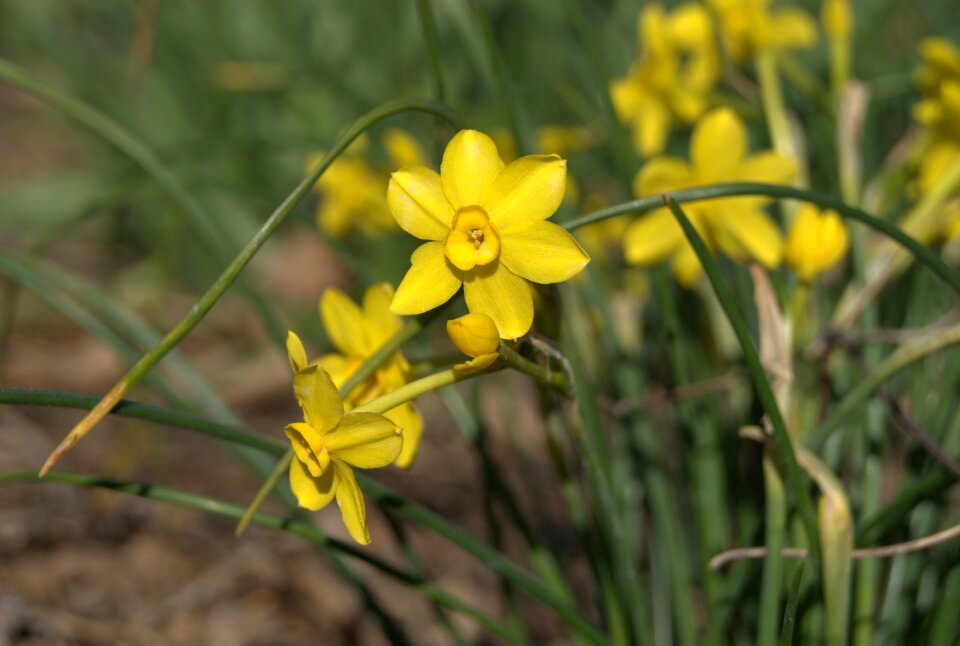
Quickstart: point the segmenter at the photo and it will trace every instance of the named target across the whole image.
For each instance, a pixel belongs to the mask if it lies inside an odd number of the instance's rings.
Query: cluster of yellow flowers
[[[502,340],[516,340],[530,332],[534,317],[534,284],[561,283],[582,271],[591,258],[565,229],[549,221],[567,196],[567,165],[560,155],[581,150],[596,142],[588,128],[552,126],[537,132],[537,147],[552,153],[518,157],[513,139],[500,135],[494,139],[476,130],[460,130],[446,146],[438,172],[424,165],[425,157],[414,139],[401,131],[388,132],[384,144],[400,167],[386,179],[355,154],[336,161],[317,188],[324,194],[317,219],[322,231],[341,236],[349,225],[383,231],[386,220],[423,242],[411,255],[410,266],[395,292],[388,282],[370,286],[359,305],[337,288],[325,292],[319,312],[335,352],[309,362],[298,338],[291,333],[288,346],[296,396],[306,421],[286,427],[295,453],[290,472],[291,485],[302,506],[318,510],[336,497],[351,535],[360,542],[369,542],[362,497],[350,467],[410,466],[417,453],[424,422],[416,408],[407,401],[381,415],[354,411],[412,382],[410,365],[398,351],[348,394],[336,391],[402,327],[401,315],[420,315],[445,303],[462,288],[468,314],[447,323],[449,338],[469,359],[450,369],[461,376],[492,369],[500,356]],[[711,94],[720,80],[721,55],[713,34],[716,26],[727,56],[733,61],[810,46],[817,37],[812,18],[797,9],[774,9],[768,0],[709,0],[706,6],[686,4],[668,12],[658,4],[648,4],[639,15],[638,30],[644,49],[626,76],[609,87],[619,117],[631,126],[634,145],[645,161],[633,181],[635,196],[644,197],[693,187],[730,182],[790,183],[798,175],[798,160],[769,148],[751,152],[746,124],[732,107],[719,105]],[[851,241],[839,214],[806,205],[788,211],[789,231],[785,236],[768,212],[771,197],[748,196],[688,203],[684,211],[709,248],[739,262],[757,262],[769,269],[788,264],[803,287],[844,259]],[[960,49],[939,38],[921,44],[923,63],[915,79],[924,96],[914,113],[927,132],[917,183],[920,194],[930,192],[952,172],[958,178],[943,209],[944,236],[960,234]],[[691,288],[704,270],[673,215],[663,207],[631,221],[621,233],[625,260],[635,266],[668,261],[679,284]],[[847,0],[826,0],[822,8],[823,27],[833,47],[847,48],[852,31],[852,17]],[[673,124],[693,125],[686,159],[663,154]]]

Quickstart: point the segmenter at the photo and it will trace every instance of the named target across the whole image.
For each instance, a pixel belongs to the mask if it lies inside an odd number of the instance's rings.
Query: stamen
[[[476,248],[479,249],[482,245],[484,241],[484,233],[482,229],[474,228],[476,229],[471,229],[468,233],[468,235],[471,240]]]

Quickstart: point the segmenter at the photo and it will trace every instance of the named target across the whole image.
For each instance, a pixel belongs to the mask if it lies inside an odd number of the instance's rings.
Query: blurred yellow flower
[[[396,225],[387,206],[384,188],[388,181],[386,170],[376,168],[364,160],[363,153],[367,146],[367,137],[361,137],[330,165],[314,186],[320,195],[315,217],[318,228],[326,235],[340,239],[355,229],[368,236],[376,236],[395,229]],[[392,167],[425,163],[426,157],[418,142],[407,132],[397,129],[390,129],[384,133],[382,144],[391,160]],[[322,157],[321,152],[307,158],[306,166],[308,170],[313,169]]]
[[[416,249],[411,258],[412,265],[397,290],[390,309],[397,314],[420,314],[447,302],[463,284],[468,310],[487,314],[494,320],[501,338],[519,338],[530,329],[533,319],[533,301],[529,282],[552,283],[563,281],[578,273],[590,260],[572,236],[561,227],[546,221],[560,205],[565,189],[566,162],[555,155],[530,155],[504,166],[491,139],[481,132],[466,130],[459,132],[445,148],[440,174],[423,166],[406,167],[392,174],[387,197],[391,212],[403,230],[427,242]]]
[[[849,0],[824,0],[821,9],[821,20],[825,34],[832,40],[848,40],[852,34],[853,30],[853,15]]]
[[[665,156],[653,159],[644,166],[633,181],[636,196],[656,195],[683,188],[722,182],[754,181],[784,184],[790,181],[795,171],[795,165],[791,160],[770,150],[747,156],[747,133],[740,118],[729,108],[720,108],[706,114],[696,125],[691,139],[689,163],[681,159]],[[701,201],[685,205],[684,210],[695,227],[711,248],[718,248],[736,261],[756,260],[768,267],[776,267],[782,259],[783,240],[780,231],[763,209],[772,199],[760,196]],[[672,214],[664,208],[655,210],[633,222],[627,230],[624,241],[626,261],[639,265],[654,264],[670,257],[674,274],[682,285],[690,287],[703,271],[696,255]]]
[[[473,360],[454,366],[454,370],[458,372],[477,372],[490,366],[499,356],[500,337],[496,325],[490,317],[481,313],[470,313],[447,322],[447,333],[454,345]]]
[[[300,506],[313,511],[323,508],[335,497],[344,523],[354,541],[369,545],[371,538],[367,527],[364,499],[351,467],[372,468],[387,466],[398,457],[403,443],[402,432],[395,423],[383,416],[371,413],[344,413],[343,403],[331,377],[316,364],[308,364],[304,348],[296,334],[289,331],[287,341],[288,356],[294,372],[294,393],[304,415],[304,422],[288,424],[284,431],[291,443],[295,456],[291,462],[289,475],[291,488]]]
[[[320,303],[320,315],[329,338],[337,352],[324,355],[317,360],[318,365],[327,372],[338,389],[379,348],[402,327],[402,320],[390,311],[390,303],[395,293],[390,283],[378,283],[367,288],[361,308],[339,289],[333,288],[325,290]],[[348,395],[344,403],[347,410],[364,404],[410,382],[410,366],[402,354],[397,352],[376,370],[374,374],[363,382]],[[407,402],[385,413],[404,433],[403,449],[397,458],[397,466],[408,468],[416,457],[423,428],[423,418],[411,402]]]
[[[922,41],[919,46],[922,63],[915,73],[914,79],[923,96],[922,100],[914,106],[914,117],[921,123],[929,128],[936,138],[948,138],[960,144],[960,48],[944,38],[929,38]]]
[[[645,5],[638,19],[638,38],[644,49],[642,55],[632,66],[627,76],[613,81],[610,89],[612,101],[620,119],[631,126],[635,148],[646,157],[662,152],[674,120],[691,125],[708,108],[710,92],[718,79],[720,66],[709,16],[702,6],[691,4],[682,5],[668,15],[660,4]]]
[[[798,9],[790,8],[773,9],[769,6],[772,0],[709,0],[709,4],[717,16],[726,51],[735,62],[742,63],[759,51],[765,50],[772,51],[809,48],[817,41],[816,23],[808,14]]]
[[[792,267],[803,282],[809,282],[816,276],[830,269],[844,257],[849,247],[849,233],[841,218],[835,211],[827,210],[822,212],[813,205],[803,204],[796,213],[788,235],[785,250],[785,262]]]

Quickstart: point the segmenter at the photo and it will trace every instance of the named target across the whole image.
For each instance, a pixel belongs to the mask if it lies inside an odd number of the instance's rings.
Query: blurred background
[[[149,344],[148,339],[176,323],[303,174],[308,156],[327,149],[342,129],[370,108],[394,99],[433,99],[436,87],[415,2],[220,1],[0,0],[0,57],[91,106],[135,134],[164,163],[210,219],[206,229],[135,163],[73,119],[0,79],[0,332],[0,385],[103,393]],[[254,529],[238,541],[230,521],[139,499],[52,484],[0,486],[0,644],[83,643],[334,644],[390,642],[382,622],[393,620],[418,644],[446,643],[445,634],[423,599],[363,568],[375,598],[359,598],[321,554],[291,536]],[[637,52],[636,17],[643,3],[612,0],[593,2],[435,0],[431,3],[441,52],[444,98],[474,129],[508,133],[520,153],[533,152],[538,129],[549,124],[577,125],[599,134],[605,110],[596,67],[609,79],[624,75]],[[251,301],[234,288],[179,348],[183,364],[162,363],[163,380],[141,385],[132,397],[218,415],[236,414],[255,430],[280,439],[283,425],[298,417],[285,358]],[[278,328],[299,330],[313,355],[329,347],[315,309],[323,288],[336,285],[356,295],[373,280],[399,281],[415,242],[406,235],[321,235],[314,222],[317,195],[304,201],[243,274],[268,300]],[[855,3],[855,75],[869,84],[873,100],[863,143],[864,172],[873,173],[910,125],[917,42],[928,34],[960,39],[960,9],[955,1],[863,0]],[[245,504],[260,485],[227,451],[206,437],[109,419],[64,464],[72,470],[163,483]],[[536,530],[562,541],[567,523],[543,439],[534,387],[523,379],[499,374],[465,395],[479,400],[491,448]],[[385,470],[375,476],[479,536],[490,538],[478,458],[436,396],[420,403],[428,428],[419,459],[411,471]],[[409,529],[439,584],[498,617],[519,603],[537,643],[549,643],[565,632],[542,606],[507,593],[483,566],[426,531]],[[80,413],[0,405],[0,470],[35,469]],[[387,128],[400,126],[413,136],[435,168],[450,132],[428,116],[398,117],[372,130],[362,153],[385,181],[392,161],[384,139]],[[571,158],[571,173],[613,203],[630,198],[613,145],[598,134],[591,154]],[[812,150],[831,150],[830,117],[788,87],[788,101],[806,127]],[[811,158],[812,185],[835,192],[836,162],[826,155]],[[376,550],[395,557],[382,513],[371,511]],[[797,55],[812,75],[827,76],[823,47]],[[339,519],[331,508],[315,516],[323,530],[344,537]],[[457,620],[471,644],[497,643],[473,623]],[[595,41],[583,43],[570,16],[584,20]],[[571,581],[588,577],[585,564],[570,556]],[[424,356],[448,347],[433,338],[416,349]],[[667,150],[684,151],[686,133],[676,132]],[[558,220],[578,214],[578,203],[565,204]],[[819,2],[795,2],[815,16]],[[760,115],[744,114],[758,135]],[[503,548],[521,555],[508,533]]]

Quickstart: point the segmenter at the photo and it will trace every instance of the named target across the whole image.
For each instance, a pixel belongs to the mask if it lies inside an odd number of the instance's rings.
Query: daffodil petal
[[[419,315],[442,304],[455,294],[461,284],[461,280],[446,260],[442,242],[428,242],[417,248],[411,256],[411,266],[398,288],[389,309],[395,314],[404,315]]]
[[[358,468],[377,468],[389,465],[396,459],[400,452],[403,442],[402,431],[393,421],[382,415],[363,412],[353,412],[345,415],[336,429],[324,436],[323,441],[328,451],[338,459]]]
[[[343,404],[340,396],[330,376],[316,365],[312,365],[296,373],[294,377],[294,392],[298,402],[304,414],[305,422],[321,433],[331,430],[339,423],[343,415]]]
[[[329,454],[325,453],[323,439],[320,433],[309,424],[300,422],[289,424],[283,429],[290,442],[296,457],[314,478],[322,475],[329,463]]]
[[[461,130],[448,144],[443,155],[440,175],[445,196],[454,210],[466,206],[481,205],[484,196],[504,166],[498,154],[493,139],[482,133],[474,130]]]
[[[307,355],[301,340],[294,332],[288,331],[286,342],[286,347],[290,364],[294,373],[306,367],[308,363]]]
[[[780,264],[783,254],[783,239],[781,233],[769,216],[759,210],[747,210],[743,211],[728,211],[722,220],[712,222],[715,229],[715,238],[717,245],[722,251],[736,260],[742,261],[750,259],[755,259],[767,267],[775,267]]]
[[[785,8],[771,14],[768,30],[775,34],[777,44],[786,48],[807,48],[813,45],[817,39],[817,30],[815,22],[808,14],[801,10],[792,8]]]
[[[703,272],[702,265],[692,246],[688,243],[682,245],[674,255],[672,261],[672,271],[678,283],[682,286],[689,289],[695,284]]]
[[[362,492],[350,467],[339,460],[334,460],[332,464],[337,482],[335,489],[336,498],[344,524],[353,539],[357,542],[364,545],[369,544],[371,540],[366,521],[365,505]]]
[[[343,355],[336,353],[329,353],[318,358],[316,362],[319,367],[328,374],[336,387],[339,388],[356,368]]]
[[[492,221],[501,231],[525,222],[545,220],[555,213],[562,202],[566,186],[566,161],[555,155],[529,155],[512,162],[501,171],[483,198],[482,205]]]
[[[634,115],[634,145],[643,157],[650,157],[663,151],[670,131],[672,119],[668,108],[663,102],[649,101],[639,106]]]
[[[417,455],[423,430],[423,420],[421,414],[411,403],[408,402],[385,413],[384,416],[393,421],[403,431],[403,443],[401,451],[395,461],[396,465],[401,468],[409,468]]]
[[[387,191],[387,199],[390,210],[400,227],[417,238],[428,240],[442,240],[450,228],[454,213],[454,209],[446,197],[440,177],[435,171],[422,166],[415,166],[402,169],[392,174]]]
[[[644,165],[633,181],[633,188],[637,197],[641,197],[660,194],[689,186],[693,184],[690,167],[686,161],[677,158],[664,156],[652,159]]]
[[[750,157],[742,162],[736,178],[742,181],[762,182],[786,184],[792,181],[796,172],[796,165],[794,161],[773,151],[765,151]]]
[[[639,218],[629,225],[624,237],[624,253],[626,261],[631,264],[638,265],[657,264],[673,253],[684,243],[684,236],[682,230],[674,217],[665,209],[657,209]]]
[[[372,285],[365,291],[363,299],[363,316],[366,323],[368,340],[370,344],[371,350],[377,348],[402,327],[402,320],[390,311],[390,304],[394,296],[394,290],[390,283],[384,282]]]
[[[334,498],[336,487],[336,481],[334,469],[328,469],[318,478],[312,477],[306,467],[298,458],[294,457],[291,462],[289,474],[291,489],[297,499],[299,506],[312,511],[316,511],[323,508]]]
[[[516,339],[527,333],[532,325],[533,317],[533,303],[529,285],[500,262],[494,262],[467,273],[464,278],[464,293],[467,306],[470,312],[481,312],[491,317],[497,326],[501,338]]]
[[[500,355],[496,352],[478,356],[468,361],[453,366],[453,370],[460,374],[472,374],[484,370],[493,364]]]
[[[367,337],[365,320],[359,306],[340,289],[332,287],[325,290],[321,298],[319,310],[327,334],[335,348],[347,356],[362,356],[368,353],[370,349],[370,343]]]
[[[557,283],[568,279],[579,272],[586,266],[590,259],[571,234],[559,226],[547,221],[538,221],[518,225],[502,232],[501,239],[500,261],[510,270],[522,278],[539,283]]]
[[[699,177],[705,182],[730,178],[733,170],[742,161],[747,149],[747,137],[745,128],[739,117],[729,108],[719,108],[704,115],[695,128],[691,141],[691,160]]]

